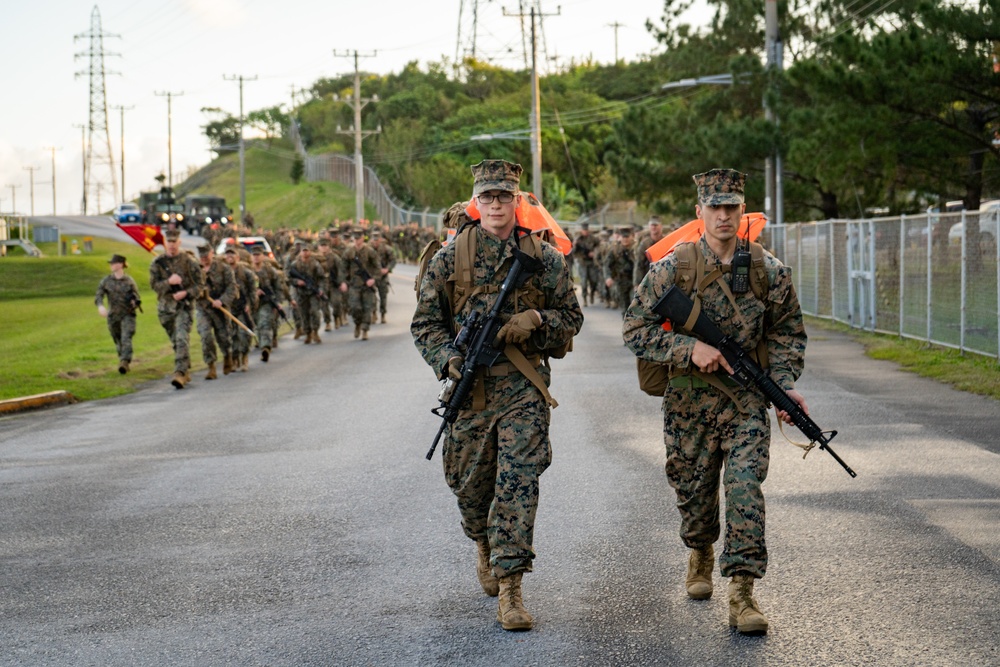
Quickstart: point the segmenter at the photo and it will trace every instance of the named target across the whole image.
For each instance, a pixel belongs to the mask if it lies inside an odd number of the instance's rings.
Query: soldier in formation
[[[663,260],[652,265],[639,286],[624,319],[623,334],[626,345],[640,358],[669,365],[671,377],[663,399],[666,476],[676,495],[681,521],[680,538],[690,550],[685,581],[688,596],[701,601],[713,594],[714,544],[720,537],[720,473],[726,499],[723,547],[719,560],[720,574],[728,579],[729,625],[746,634],[766,633],[770,624],[753,596],[754,582],[765,575],[768,559],[765,538],[765,504],[761,486],[768,471],[770,431],[767,398],[755,387],[742,388],[727,376],[718,378],[716,371],[733,371],[719,350],[682,331],[675,321],[670,331],[664,330],[652,307],[669,286],[691,283],[679,255],[691,255],[699,266],[694,274],[707,276],[692,298],[700,300],[701,311],[769,370],[771,378],[808,412],[804,398],[793,387],[802,370],[806,339],[800,308],[788,268],[760,247],[752,247],[738,236],[740,220],[745,210],[744,193],[745,174],[731,169],[716,169],[694,176],[698,194],[697,214],[705,223],[704,235],[693,246],[682,244]],[[768,284],[735,289],[731,267],[738,252],[759,253],[764,271],[751,270],[751,278]],[[777,416],[790,424],[790,416],[780,411]]]
[[[150,284],[158,298],[158,318],[171,341],[174,350],[175,366],[172,383],[177,389],[183,389],[190,380],[190,363],[189,340],[193,321],[194,301],[202,291],[204,284],[203,273],[198,261],[190,254],[181,250],[180,230],[168,230],[163,233],[165,251],[150,264]]]
[[[376,286],[376,277],[380,275],[382,267],[376,251],[365,242],[363,230],[353,231],[353,244],[344,252],[344,266],[348,280],[341,285],[341,290],[348,293],[348,307],[355,324],[354,337],[367,341],[372,319],[372,314],[375,310]]]
[[[600,242],[599,238],[591,234],[588,223],[581,223],[578,235],[574,240],[572,254],[575,261],[579,283],[581,287],[581,294],[584,306],[593,305],[598,291],[598,283],[602,281],[602,272],[595,259],[597,248]]]
[[[124,374],[129,371],[133,355],[132,340],[136,330],[136,310],[141,307],[141,297],[134,279],[124,272],[127,262],[125,257],[115,253],[108,262],[112,273],[102,279],[96,291],[95,302],[100,316],[106,318],[109,331],[115,344],[119,360],[119,373]],[[107,296],[108,306],[103,305]]]
[[[634,287],[638,285],[649,269],[650,262],[646,254],[647,250],[661,240],[664,236],[663,232],[662,221],[659,216],[653,215],[648,221],[646,233],[641,236],[635,247],[634,268],[632,282]]]
[[[376,252],[380,265],[379,273],[376,277],[376,285],[378,294],[380,319],[382,324],[386,324],[387,304],[388,295],[391,288],[390,274],[396,264],[396,253],[384,235],[376,231],[372,237],[372,245]]]
[[[328,276],[320,264],[313,256],[312,247],[304,243],[298,255],[290,264],[287,273],[293,292],[293,307],[298,308],[301,321],[301,331],[305,336],[304,344],[314,343],[320,344],[319,330],[321,318],[322,303],[326,296],[324,288]]]
[[[448,244],[431,258],[419,288],[418,303],[410,328],[418,350],[439,379],[460,377],[465,351],[455,346],[455,334],[475,311],[483,315],[493,306],[498,288],[514,261],[514,246],[540,260],[542,268],[504,305],[499,339],[505,343],[503,355],[486,371],[481,370],[470,399],[446,435],[443,451],[445,479],[457,498],[465,534],[477,544],[476,573],[485,594],[499,597],[497,620],[505,630],[529,630],[534,620],[523,603],[521,575],[532,570],[534,525],[539,495],[539,478],[551,461],[549,430],[551,398],[547,390],[550,374],[547,358],[563,352],[584,321],[567,264],[559,251],[516,226],[521,166],[501,160],[486,160],[472,167],[475,196],[483,219],[477,224],[466,224],[454,243]],[[442,306],[442,295],[452,295],[452,303]]]
[[[276,340],[275,333],[280,326],[279,317],[279,311],[281,302],[290,296],[278,269],[270,262],[266,258],[262,247],[256,245],[251,251],[251,268],[255,275],[257,282],[257,294],[259,307],[256,315],[255,326],[261,351],[261,361],[268,362]]]
[[[253,330],[256,312],[258,308],[257,279],[256,274],[246,262],[242,260],[241,254],[247,251],[230,246],[225,250],[225,261],[232,270],[237,288],[237,296],[233,303],[232,313],[243,326],[234,326],[233,331],[233,370],[248,371],[248,359],[253,336],[246,329]]]
[[[201,338],[203,359],[209,368],[204,379],[213,380],[217,378],[216,364],[220,351],[223,357],[223,372],[225,376],[233,371],[233,338],[231,321],[221,309],[232,312],[232,306],[238,294],[238,290],[232,269],[223,259],[216,257],[211,246],[203,245],[198,247],[200,265],[204,276],[204,291],[197,300],[197,330]]]
[[[635,258],[634,235],[631,227],[625,226],[618,229],[619,240],[615,243],[611,244],[603,258],[603,267],[605,282],[610,294],[610,299],[618,305],[623,314],[632,300],[634,264]]]

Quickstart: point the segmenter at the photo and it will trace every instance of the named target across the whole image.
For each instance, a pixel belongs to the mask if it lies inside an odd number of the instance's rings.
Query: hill
[[[269,148],[265,142],[253,142],[248,145],[245,158],[246,202],[248,212],[253,216],[256,225],[271,229],[283,227],[318,229],[336,220],[354,219],[355,197],[353,190],[339,183],[325,182],[307,182],[293,183],[290,175],[295,156],[288,144],[275,140]],[[223,155],[200,169],[175,189],[181,196],[189,194],[214,194],[224,197],[227,203],[234,211],[234,217],[238,215],[240,198],[239,157],[236,153]],[[366,216],[375,216],[375,209],[366,204]]]

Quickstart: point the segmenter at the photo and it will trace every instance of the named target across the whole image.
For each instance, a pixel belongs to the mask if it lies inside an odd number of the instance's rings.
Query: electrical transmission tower
[[[543,16],[540,0],[517,0],[517,12],[512,15],[521,17],[519,35],[505,26],[511,25],[501,20],[506,13],[500,0],[459,0],[458,23],[455,58],[456,65],[460,64],[467,58],[496,64],[521,65],[527,70],[531,65],[530,27],[524,19],[533,8],[537,17]],[[542,51],[545,52],[544,31],[540,23],[538,27]]]
[[[75,58],[87,57],[89,61],[88,70],[75,73],[77,77],[84,75],[89,76],[89,118],[87,127],[89,134],[86,148],[84,176],[84,215],[87,215],[86,206],[88,192],[92,190],[97,197],[92,201],[99,201],[100,191],[108,187],[107,181],[99,180],[110,176],[111,192],[118,193],[118,186],[115,165],[108,128],[108,111],[105,78],[106,74],[115,74],[115,72],[106,72],[104,62],[105,56],[115,56],[121,54],[105,53],[103,42],[105,37],[119,37],[121,36],[102,32],[100,11],[95,4],[91,16],[91,26],[89,31],[74,36],[74,40],[89,39],[89,48],[86,52],[75,54]]]

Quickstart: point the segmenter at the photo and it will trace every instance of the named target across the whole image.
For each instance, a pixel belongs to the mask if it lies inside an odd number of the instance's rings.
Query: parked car
[[[262,246],[265,254],[271,259],[275,259],[273,252],[269,244],[265,238],[260,236],[242,236],[235,239],[231,237],[224,238],[218,245],[216,249],[216,254],[220,255],[224,253],[226,249],[236,243],[238,243],[249,252],[254,246]]]
[[[980,236],[979,243],[984,241],[995,243],[998,237],[998,218],[1000,218],[1000,201],[992,201],[984,203],[980,208],[979,213],[979,228]],[[960,244],[963,232],[963,222],[958,222],[950,227],[948,234],[948,243],[957,245]],[[967,239],[968,243],[972,243],[973,239]]]
[[[118,205],[115,209],[112,218],[117,223],[140,223],[142,214],[139,206],[131,202],[126,202]]]

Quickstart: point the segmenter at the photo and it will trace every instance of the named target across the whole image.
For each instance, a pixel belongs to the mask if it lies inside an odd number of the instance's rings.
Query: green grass
[[[65,389],[81,400],[103,398],[131,392],[137,385],[150,380],[164,380],[173,369],[172,349],[157,319],[155,294],[149,289],[148,272],[153,256],[135,245],[94,237],[92,254],[60,257],[50,255],[42,258],[12,256],[0,259],[0,349],[4,350],[4,363],[0,365],[0,400]],[[107,260],[113,253],[124,254],[130,262],[127,271],[139,285],[145,312],[137,314],[137,331],[133,341],[134,355],[131,372],[123,377],[117,372],[118,358],[105,320],[97,314],[94,297],[98,282],[109,272]],[[199,357],[200,341],[192,331],[193,357]]]
[[[353,190],[339,183],[325,182],[302,182],[293,185],[290,175],[293,160],[290,149],[275,142],[276,149],[269,151],[264,145],[248,147],[245,156],[245,173],[247,210],[253,215],[256,225],[270,229],[284,227],[316,230],[325,227],[336,220],[354,219],[355,195]],[[199,171],[178,187],[180,193],[216,194],[225,198],[227,203],[234,211],[234,217],[238,214],[240,198],[239,165],[238,155],[231,154],[221,157]],[[372,220],[377,214],[373,206],[366,201],[366,216]]]
[[[895,362],[903,369],[948,385],[962,391],[1000,399],[1000,363],[997,359],[969,353],[962,354],[957,350],[927,344],[921,341],[888,335],[865,332],[840,324],[821,319],[807,317],[808,327],[845,332],[864,346],[866,354],[871,358]]]

